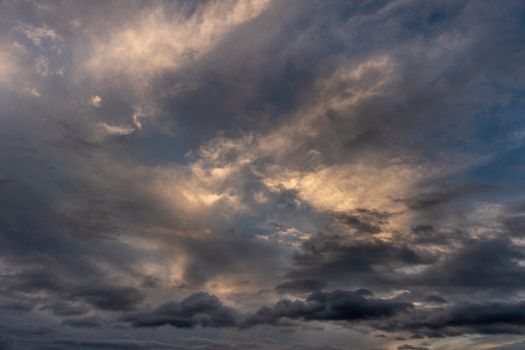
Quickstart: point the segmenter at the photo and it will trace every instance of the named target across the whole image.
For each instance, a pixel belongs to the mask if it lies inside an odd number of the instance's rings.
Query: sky
[[[30,1],[0,0],[0,350],[165,350],[512,350],[525,349],[525,55],[525,1],[314,0]]]

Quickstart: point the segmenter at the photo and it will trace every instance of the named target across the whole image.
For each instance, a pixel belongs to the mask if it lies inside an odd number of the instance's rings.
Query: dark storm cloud
[[[281,321],[290,320],[319,321],[334,321],[357,322],[369,320],[379,320],[391,317],[403,312],[409,312],[414,306],[410,303],[394,300],[376,298],[370,295],[366,295],[360,291],[350,291],[337,290],[330,292],[313,292],[305,300],[295,300],[283,299],[271,306],[265,306],[253,313],[243,314],[232,308],[225,306],[217,297],[204,293],[194,293],[179,303],[174,301],[162,305],[152,310],[133,313],[124,316],[122,320],[131,324],[135,327],[156,327],[168,325],[178,328],[211,327],[239,327],[243,328],[266,324],[278,325]]]
[[[123,320],[130,323],[136,327],[156,327],[164,325],[169,325],[179,328],[210,327],[233,327],[237,321],[237,312],[233,309],[223,305],[221,301],[216,297],[205,293],[195,293],[184,299],[179,303],[173,301],[162,305],[155,309],[150,311],[141,312],[125,316]]]
[[[175,345],[168,342],[152,341],[125,340],[103,341],[93,341],[87,340],[83,341],[73,340],[67,340],[50,342],[49,347],[55,349],[96,349],[107,350],[120,349],[143,350],[157,350],[164,349],[187,350],[197,350],[201,349],[220,350],[228,350],[233,349],[238,350],[259,349],[260,347],[255,343],[251,343],[243,342],[239,343],[226,341],[216,341],[197,337],[193,337],[188,339],[180,339]]]
[[[307,344],[296,344],[286,348],[286,350],[341,350],[345,349],[344,347],[336,346],[327,346],[329,347],[323,346],[318,346]],[[366,349],[369,350],[386,350],[384,349]]]
[[[378,240],[368,240],[362,241],[352,240],[337,234],[318,234],[304,242],[300,250],[293,257],[294,267],[289,273],[290,277],[296,278],[310,276],[333,280],[349,280],[355,283],[387,283],[390,278],[395,276],[395,268],[413,265],[428,265],[436,262],[436,257],[431,252],[413,248],[403,243],[399,244],[388,243]]]
[[[39,310],[47,310],[58,316],[68,316],[86,313],[88,309],[84,306],[73,303],[77,301],[84,302],[96,308],[103,310],[120,311],[131,310],[143,301],[145,296],[137,289],[130,287],[108,284],[98,281],[91,285],[87,285],[59,275],[60,270],[50,265],[44,267],[24,269],[16,273],[0,276],[3,285],[0,289],[0,293],[9,299],[17,298],[29,307],[33,308],[40,304]],[[50,302],[42,304],[46,299],[41,299],[42,293],[48,297]],[[57,301],[52,301],[55,297],[63,300]]]
[[[264,307],[258,310],[255,314],[248,316],[245,322],[248,325],[264,323],[274,324],[284,319],[301,320],[310,321],[314,320],[321,321],[360,321],[370,319],[379,319],[388,317],[407,310],[411,309],[412,305],[408,303],[374,298],[372,297],[364,297],[360,292],[336,290],[332,292],[315,292],[311,294],[303,301],[299,300],[293,301],[286,299],[281,300],[271,307]]]
[[[426,285],[452,289],[456,288],[491,289],[510,290],[523,287],[523,282],[525,275],[525,268],[519,263],[525,256],[521,247],[515,245],[509,240],[503,239],[492,239],[467,242],[463,247],[420,275],[416,283],[421,283]]]
[[[90,341],[62,340],[62,341],[49,342],[49,348],[62,349],[81,349],[104,350],[119,349],[142,350],[171,349],[184,349],[184,348],[168,344],[163,344],[159,342],[147,342],[119,340],[117,341]]]
[[[8,291],[20,291],[25,293],[40,292],[59,292],[63,290],[65,286],[64,283],[58,275],[51,268],[53,267],[44,265],[44,267],[27,269],[19,271],[15,274],[9,274],[1,276],[4,288]]]
[[[112,265],[118,265],[128,258],[130,250],[123,246],[114,250],[112,254],[104,254],[103,250],[118,246],[114,241],[100,242],[97,248],[87,240],[112,236],[115,229],[114,219],[123,214],[119,203],[107,200],[108,192],[94,190],[81,181],[73,181],[68,174],[64,179],[60,179],[57,170],[37,171],[31,168],[31,164],[20,165],[8,158],[7,164],[12,165],[8,171],[21,171],[17,181],[3,190],[0,202],[0,225],[1,229],[0,246],[4,258],[14,260],[23,272],[18,283],[22,283],[25,274],[34,274],[25,278],[29,289],[30,279],[34,280],[35,285],[40,278],[40,287],[49,289],[58,288],[58,280],[62,275],[66,280],[80,276],[86,278],[101,277],[101,271],[92,263],[96,260],[105,261]],[[69,201],[69,209],[56,208],[56,203],[62,200]],[[47,203],[53,197],[53,203]],[[30,272],[39,269],[43,271]],[[22,268],[27,265],[27,269]]]
[[[352,241],[336,235],[321,234],[313,237],[304,243],[301,250],[294,255],[294,265],[287,275],[299,284],[302,278],[315,276],[325,281],[347,281],[355,286],[375,286],[383,289],[386,285],[413,288],[430,293],[434,290],[449,291],[468,290],[497,291],[504,293],[512,293],[523,288],[525,268],[519,263],[524,257],[521,247],[514,244],[511,240],[506,238],[482,239],[474,240],[465,236],[457,235],[450,237],[436,233],[435,237],[430,240],[431,244],[444,244],[456,241],[457,248],[444,254],[427,251],[423,249],[415,250],[405,245],[370,241],[362,242]],[[445,303],[447,298],[441,295],[428,296],[428,303]],[[420,272],[416,271],[407,274],[403,268],[424,267]],[[417,236],[418,241],[422,243],[421,237]]]
[[[359,208],[350,213],[345,213],[343,214],[339,213],[334,215],[335,219],[339,222],[355,230],[359,234],[367,235],[368,234],[376,234],[382,232],[382,226],[388,223],[388,218],[392,215],[386,212],[379,212],[363,208]]]
[[[425,346],[417,346],[406,344],[405,344],[398,346],[397,350],[429,350],[431,349]]]
[[[145,296],[138,290],[134,288],[108,285],[99,285],[94,287],[87,286],[76,288],[69,294],[69,298],[74,300],[79,299],[84,301],[99,309],[115,311],[128,311],[133,309],[144,300]]]
[[[450,307],[427,310],[422,310],[415,312],[408,318],[398,320],[389,325],[397,327],[433,337],[447,335],[476,334],[476,333],[487,334],[507,333],[508,334],[520,334],[523,330],[525,323],[524,312],[525,308],[522,302],[513,303],[495,302],[483,304],[476,304],[468,302],[464,302]]]
[[[524,327],[521,302],[502,303],[506,298],[519,299],[525,279],[521,238],[525,227],[519,202],[523,147],[523,20],[524,6],[521,2],[427,1],[274,1],[252,18],[256,5],[231,9],[235,2],[99,2],[18,2],[0,1],[0,242],[0,315],[17,324],[42,322],[86,334],[91,327],[111,335],[115,324],[107,315],[144,331],[161,325],[182,328],[229,328],[303,321],[355,323],[371,328],[427,334],[520,333]],[[168,344],[126,341],[48,341],[43,338],[17,348],[137,348],[238,348],[229,343]],[[218,290],[226,299],[198,292],[179,302],[167,301],[183,288],[185,293]],[[307,295],[306,299],[267,302],[280,294]],[[1,334],[9,340],[26,334],[12,329]],[[356,183],[344,184],[354,173],[362,174]],[[220,299],[238,302],[238,309],[225,305]],[[324,292],[327,287],[361,290]],[[418,345],[400,345],[400,349],[418,349]]]

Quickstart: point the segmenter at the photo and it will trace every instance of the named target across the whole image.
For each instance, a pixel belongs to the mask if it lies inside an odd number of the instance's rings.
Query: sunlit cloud
[[[89,102],[92,106],[96,108],[100,108],[102,104],[102,99],[101,97],[97,95],[94,95],[90,97],[90,101]]]
[[[200,57],[213,48],[228,31],[237,26],[256,17],[266,9],[270,2],[266,0],[240,1],[217,2],[203,5],[197,9],[197,13],[188,18],[170,18],[166,13],[167,8],[163,6],[158,6],[138,14],[132,23],[111,33],[108,41],[95,41],[92,53],[86,62],[88,70],[99,76],[126,74],[132,80],[138,79],[139,83],[146,84],[151,76],[166,70],[172,70],[187,64]]]

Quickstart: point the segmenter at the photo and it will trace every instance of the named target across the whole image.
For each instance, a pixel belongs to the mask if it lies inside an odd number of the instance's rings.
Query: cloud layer
[[[516,349],[523,346],[525,271],[525,199],[523,194],[525,51],[523,43],[525,6],[522,2],[456,1],[291,1],[241,0],[213,1],[43,2],[3,0],[0,9],[0,349],[344,349]]]

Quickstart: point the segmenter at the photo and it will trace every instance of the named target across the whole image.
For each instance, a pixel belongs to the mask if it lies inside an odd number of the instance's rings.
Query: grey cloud
[[[522,302],[513,303],[495,302],[483,304],[477,304],[466,302],[446,308],[442,308],[415,313],[410,320],[404,320],[399,323],[400,328],[422,333],[431,336],[455,335],[480,333],[485,334],[496,334],[500,333],[515,334],[520,334],[523,330],[524,320],[524,306]]]
[[[63,325],[76,328],[100,328],[103,324],[103,323],[101,319],[95,316],[90,316],[92,317],[74,318],[70,318],[64,319],[61,323],[61,325]]]
[[[517,343],[508,344],[497,346],[490,348],[490,350],[518,350],[522,348],[525,344],[525,343],[521,342],[515,342]]]
[[[520,237],[525,234],[525,216],[510,216],[503,219],[503,223],[506,228],[511,235],[515,236]]]
[[[0,1],[0,268],[0,311],[24,324],[39,321],[82,332],[98,326],[109,336],[113,322],[96,318],[106,313],[142,329],[165,325],[191,329],[205,327],[228,328],[246,324],[245,315],[207,294],[195,294],[180,302],[165,302],[180,282],[190,292],[226,286],[228,297],[258,308],[277,293],[312,294],[304,300],[283,300],[252,315],[252,324],[279,324],[282,320],[359,321],[370,327],[403,330],[456,335],[474,332],[512,333],[522,331],[521,304],[496,304],[497,300],[519,296],[523,288],[522,248],[516,242],[525,227],[519,205],[508,207],[522,193],[518,180],[522,155],[523,26],[521,2],[418,1],[275,1],[258,18],[237,25],[199,52],[189,34],[187,51],[163,61],[166,40],[156,41],[155,24],[185,22],[217,28],[200,10],[220,2],[197,1],[155,2],[37,2]],[[407,210],[389,211],[374,203],[385,198],[366,198],[366,207],[354,190],[324,183],[357,203],[357,210],[319,209],[304,197],[305,188],[269,188],[268,178],[290,172],[296,179],[333,167],[351,170],[368,163],[381,169],[399,163],[424,174],[424,180],[406,179],[402,193],[387,203]],[[209,189],[209,197],[231,195],[236,211],[223,210],[229,201],[223,198],[207,206],[197,192],[207,185],[195,180],[195,212],[183,207],[186,176],[194,181],[199,152],[218,139],[232,145],[248,134],[253,143],[284,128],[291,129],[283,138],[293,141],[289,149],[274,141],[266,155],[252,154],[253,144],[245,150],[234,149],[207,159],[206,176],[223,172],[227,186]],[[154,45],[144,64],[161,61],[170,64],[148,77],[112,65],[99,80],[87,67],[94,48],[120,33],[141,39],[136,44],[139,55],[151,39]],[[18,348],[169,348],[173,345],[76,341],[57,343],[40,341]],[[304,232],[301,246],[271,241],[272,232],[289,228]],[[129,135],[105,135],[100,123],[130,127]],[[414,301],[422,302],[442,317],[441,321],[410,305]],[[235,348],[229,343],[200,343],[187,348]],[[394,290],[411,290],[391,300],[378,297]],[[165,184],[156,177],[164,169],[173,170]],[[92,95],[102,96],[100,109],[88,103]],[[326,288],[363,288],[355,291],[320,292]],[[144,106],[146,116],[133,120],[133,113]],[[373,189],[385,185],[387,175],[369,186]],[[462,305],[466,296],[480,304]],[[151,301],[158,300],[159,308],[146,309]],[[268,221],[283,225],[268,229]],[[241,170],[227,172],[242,162]],[[17,338],[15,330],[4,337]]]
[[[333,321],[360,321],[370,319],[379,319],[391,316],[411,309],[412,305],[408,303],[381,299],[371,297],[367,298],[360,293],[349,291],[336,290],[332,292],[315,292],[311,294],[303,301],[299,300],[293,301],[286,299],[281,300],[271,307],[264,307],[258,310],[255,314],[248,316],[246,321],[247,325],[265,323],[274,324],[284,319],[298,319],[308,321],[316,320]]]
[[[28,269],[24,271],[21,271],[16,274],[5,275],[1,277],[7,290],[14,291],[20,291],[29,293],[42,291],[53,292],[61,292],[64,287],[63,281],[51,270],[43,268],[36,269]]]
[[[151,311],[140,312],[125,316],[123,320],[129,322],[136,327],[156,327],[164,325],[170,325],[179,328],[192,328],[200,326],[205,327],[233,327],[237,321],[237,312],[233,309],[223,305],[221,301],[216,297],[205,293],[195,293],[184,299],[180,303],[174,302],[168,302]]]
[[[105,341],[81,340],[63,340],[50,343],[50,347],[61,349],[108,349],[106,350],[119,349],[148,350],[170,349],[183,350],[196,350],[200,349],[221,350],[236,349],[234,350],[256,349],[260,348],[257,344],[244,342],[238,343],[234,341],[217,341],[204,338],[193,337],[191,338],[185,338],[181,339],[175,344],[167,342],[153,341],[125,340],[109,340]]]
[[[273,245],[256,239],[252,236],[231,231],[212,237],[205,237],[205,239],[198,237],[183,237],[174,240],[179,244],[189,253],[187,266],[184,273],[185,280],[197,286],[216,276],[224,275],[229,273],[236,272],[240,274],[258,270],[262,273],[279,267],[279,261],[275,259],[278,253]],[[265,277],[260,275],[251,275],[250,279]]]
[[[395,244],[374,240],[354,241],[337,234],[318,234],[303,243],[302,249],[294,255],[294,266],[288,275],[295,278],[308,276],[344,280],[350,281],[358,285],[365,283],[385,283],[397,275],[393,268],[414,265],[428,265],[434,263],[436,258],[432,253],[416,249],[403,244]],[[381,272],[376,268],[380,266],[384,268]]]
[[[35,302],[30,300],[9,300],[9,299],[5,301],[0,301],[0,308],[8,310],[13,310],[21,312],[27,312],[32,311],[35,307]]]
[[[431,192],[429,193],[422,193],[415,196],[411,198],[404,200],[408,208],[415,210],[427,209],[435,206],[449,202],[459,195],[459,193],[449,192]]]
[[[295,344],[285,349],[290,350],[340,350],[344,349],[344,347],[336,346],[318,346],[307,344]],[[375,349],[378,350],[385,350],[383,349]],[[369,350],[374,350],[372,349],[366,349]]]
[[[370,297],[374,295],[375,294],[371,291],[365,288],[360,288],[355,291],[355,293],[361,295],[365,297]]]
[[[412,304],[401,301],[375,298],[360,291],[350,291],[336,290],[331,292],[313,292],[305,300],[296,300],[282,299],[272,306],[265,306],[253,313],[243,314],[236,310],[223,305],[217,297],[204,293],[193,294],[179,302],[169,302],[149,311],[141,311],[124,316],[122,320],[131,324],[135,327],[157,327],[165,325],[169,325],[178,328],[211,327],[238,327],[242,328],[265,324],[277,325],[287,319],[291,320],[318,321],[339,321],[356,322],[370,320],[378,320],[394,316],[401,312],[408,312],[413,308]]]
[[[101,282],[95,282],[93,285],[81,284],[71,279],[67,279],[57,274],[57,270],[50,264],[45,268],[33,268],[20,271],[15,274],[0,276],[4,284],[4,293],[8,295],[16,295],[16,293],[35,294],[41,292],[68,300],[80,300],[100,309],[113,310],[130,310],[140,303],[144,300],[144,295],[137,289],[130,287],[108,284]],[[48,309],[59,315],[75,313],[83,313],[84,310],[80,307],[62,302],[44,305],[42,309]]]
[[[384,212],[379,212],[363,208],[359,208],[353,212],[341,214],[341,213],[334,215],[336,220],[341,223],[355,230],[359,234],[376,234],[382,232],[382,226],[388,223],[388,220],[391,214]]]
[[[74,316],[81,315],[87,312],[89,310],[85,307],[81,306],[74,303],[63,301],[55,301],[55,302],[44,305],[39,310],[48,310],[59,316]]]
[[[75,300],[82,300],[97,308],[104,310],[121,311],[127,311],[132,310],[144,300],[145,296],[140,290],[131,287],[127,287],[108,285],[99,285],[97,286],[85,286],[73,289],[68,298]]]
[[[484,185],[472,185],[474,184],[466,185],[462,184],[461,186],[447,185],[438,186],[434,185],[438,189],[422,191],[409,198],[399,199],[394,200],[402,202],[411,210],[425,210],[433,208],[437,206],[448,204],[455,200],[478,196],[495,190],[494,186]]]
[[[425,302],[431,303],[434,304],[446,304],[447,302],[448,301],[444,298],[438,295],[430,295],[424,298]]]
[[[303,279],[297,280],[286,281],[276,286],[275,290],[280,293],[294,293],[309,292],[322,289],[327,285],[326,281],[319,279]]]
[[[521,288],[525,270],[517,261],[523,258],[524,254],[521,249],[509,240],[503,238],[497,239],[480,240],[473,242],[466,242],[465,246],[443,259],[441,263],[431,267],[416,278],[417,282],[432,286],[439,286],[443,288],[477,288],[506,290],[516,288]]]
[[[397,347],[398,350],[429,350],[431,349],[425,346],[417,346],[408,344],[404,344]]]
[[[87,340],[83,341],[67,340],[62,340],[60,341],[56,341],[49,344],[50,348],[67,349],[100,349],[104,350],[119,349],[145,350],[168,349],[183,349],[183,348],[169,344],[165,344],[158,342],[148,342],[119,340],[115,341],[91,341]]]

